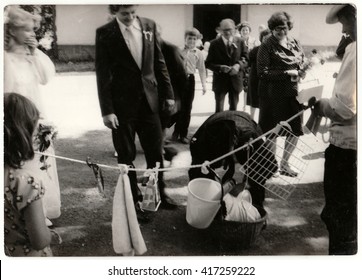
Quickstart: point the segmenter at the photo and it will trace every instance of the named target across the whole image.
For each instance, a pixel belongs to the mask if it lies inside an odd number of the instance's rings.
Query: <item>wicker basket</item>
[[[227,221],[223,219],[219,219],[218,225],[220,230],[219,232],[220,236],[220,245],[223,250],[231,250],[246,249],[253,245],[257,239],[261,231],[266,224],[267,212],[262,208],[257,208],[262,218],[254,222],[248,223],[244,223],[231,221]]]

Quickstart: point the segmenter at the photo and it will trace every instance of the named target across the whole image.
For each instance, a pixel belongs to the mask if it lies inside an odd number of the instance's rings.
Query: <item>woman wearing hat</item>
[[[248,47],[248,51],[249,51],[255,47],[257,43],[257,41],[254,37],[250,36],[252,30],[250,24],[247,22],[245,21],[237,25],[237,29],[240,34],[241,38],[243,38],[245,41],[246,46]]]
[[[342,33],[346,33],[352,41],[346,48],[338,75],[336,79],[331,99],[324,98],[320,100],[315,104],[314,109],[315,113],[328,118],[332,121],[329,130],[330,134],[329,145],[325,152],[324,190],[325,198],[325,205],[321,215],[322,220],[325,222],[329,233],[329,254],[334,255],[351,255],[357,253],[357,138],[356,91],[356,77],[357,79],[356,56],[357,52],[356,45],[357,32],[356,17],[356,8],[350,4],[345,5],[336,5],[331,8],[326,18],[326,22],[329,24],[340,22],[343,26]]]

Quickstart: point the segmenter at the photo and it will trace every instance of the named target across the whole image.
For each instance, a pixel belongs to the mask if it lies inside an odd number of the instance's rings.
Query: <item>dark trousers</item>
[[[329,234],[329,255],[349,255],[356,254],[357,250],[357,154],[356,150],[342,149],[331,144],[325,151],[324,193],[325,195],[325,206],[321,214],[321,218],[326,224]]]
[[[175,125],[175,131],[174,133],[182,138],[187,137],[188,131],[189,126],[191,118],[192,104],[194,99],[195,91],[195,79],[194,75],[189,75],[186,82],[185,91],[182,97],[181,98],[181,110],[179,113],[178,118]]]
[[[135,135],[137,134],[144,152],[147,165],[147,168],[151,168],[155,167],[157,162],[159,162],[162,168],[163,164],[163,148],[162,150],[163,136],[159,114],[150,112],[150,109],[145,105],[136,117],[129,117],[125,119],[118,117],[119,121],[119,125],[118,129],[112,131],[112,138],[115,149],[118,154],[118,163],[134,166],[133,163],[136,157]],[[137,184],[137,179],[136,172],[130,170],[129,175],[134,202],[142,200],[142,197]],[[161,172],[159,175],[159,181],[163,182],[163,177]]]
[[[232,111],[236,111],[239,100],[239,92],[238,92],[231,88],[229,91],[230,92],[225,91],[215,92],[215,99],[216,105],[215,112],[220,112],[224,111],[224,105],[225,97],[228,92],[229,96],[229,110]]]

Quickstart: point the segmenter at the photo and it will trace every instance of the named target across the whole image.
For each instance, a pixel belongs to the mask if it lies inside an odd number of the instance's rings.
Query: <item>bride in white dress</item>
[[[36,39],[34,30],[40,21],[40,18],[16,6],[8,6],[5,12],[4,23],[5,23],[4,36],[5,42],[4,46],[5,50],[4,55],[4,92],[12,92],[20,94],[28,98],[34,102],[41,114],[41,118],[40,123],[46,123],[43,106],[40,94],[39,84],[45,85],[55,73],[55,68],[53,63],[50,58],[37,48],[38,44]],[[41,172],[46,188],[45,196],[43,200],[45,207],[45,214],[49,219],[58,218],[60,215],[60,193],[56,162],[54,157],[48,157],[46,161],[49,167],[45,170],[41,170],[40,156],[36,155],[33,161],[36,168]],[[54,154],[54,149],[52,144],[45,152],[49,154]]]

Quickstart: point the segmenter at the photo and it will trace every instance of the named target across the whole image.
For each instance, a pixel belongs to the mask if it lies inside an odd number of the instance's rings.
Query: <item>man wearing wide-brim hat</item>
[[[347,46],[333,90],[332,97],[328,99],[324,98],[318,101],[314,107],[315,113],[328,118],[331,120],[329,146],[325,152],[324,190],[325,196],[325,206],[322,212],[321,217],[327,227],[329,234],[329,254],[334,255],[351,255],[357,253],[357,139],[356,135],[357,131],[356,120],[357,122],[356,109],[356,81],[357,77],[356,66],[356,39],[357,35],[356,14],[356,8],[349,4],[345,5],[334,5],[327,15],[326,20],[327,24],[333,24],[338,22],[342,24],[342,33],[346,33],[352,39],[352,43]]]

